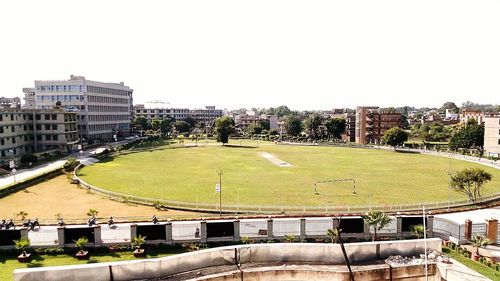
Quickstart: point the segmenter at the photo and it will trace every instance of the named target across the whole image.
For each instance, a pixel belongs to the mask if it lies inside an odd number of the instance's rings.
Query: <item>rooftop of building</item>
[[[35,84],[45,84],[58,83],[62,83],[74,81],[88,82],[100,84],[107,86],[113,87],[117,87],[117,86],[126,88],[132,90],[122,82],[117,83],[113,82],[104,82],[86,79],[85,76],[77,76],[72,74],[68,80],[35,80]],[[22,90],[27,89],[31,89],[29,88],[25,88]]]

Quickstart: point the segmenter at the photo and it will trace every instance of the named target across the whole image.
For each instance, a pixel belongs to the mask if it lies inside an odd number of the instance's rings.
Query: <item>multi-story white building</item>
[[[500,113],[495,115],[486,115],[484,118],[485,129],[484,140],[484,148],[486,155],[494,157],[500,157]]]
[[[50,109],[56,101],[60,101],[63,107],[68,108],[75,108],[78,112],[78,130],[82,139],[93,140],[111,140],[115,134],[119,136],[128,136],[130,133],[130,125],[132,118],[132,96],[133,90],[127,86],[122,82],[118,83],[108,83],[89,80],[82,76],[71,76],[69,80],[57,80],[35,81],[35,88],[24,88],[25,98],[25,108]]]
[[[203,109],[195,109],[191,110],[187,108],[177,108],[155,107],[147,107],[143,104],[138,104],[133,107],[135,117],[143,116],[149,122],[154,119],[163,119],[169,117],[173,118],[177,121],[183,120],[190,117],[196,120],[196,122],[202,122],[209,126],[212,124],[215,119],[220,117],[223,115],[222,110],[214,108],[216,106],[207,106]]]
[[[0,108],[0,164],[4,165],[10,160],[18,160],[23,154],[43,152],[49,151],[68,152],[76,149],[75,145],[79,141],[77,127],[77,115],[76,111],[69,111],[62,109],[30,109],[8,108]]]
[[[198,109],[190,110],[190,116],[198,122],[203,122],[207,126],[211,126],[215,119],[216,119],[223,116],[223,114],[222,110],[214,108],[216,107],[214,106],[205,106],[205,108],[203,109]]]
[[[189,116],[190,112],[189,108],[172,108],[154,107],[146,108],[144,104],[138,104],[133,107],[134,112],[134,116],[137,117],[141,116],[150,122],[154,119],[163,119],[169,117],[173,118],[177,121],[184,120]]]

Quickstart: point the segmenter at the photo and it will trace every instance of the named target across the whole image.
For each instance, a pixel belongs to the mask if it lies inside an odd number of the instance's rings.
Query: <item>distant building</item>
[[[484,143],[484,148],[486,155],[494,157],[500,157],[500,114],[491,115],[485,116],[484,121],[485,126]]]
[[[261,116],[257,115],[248,115],[244,114],[246,115],[238,115],[234,117],[235,125],[236,129],[242,131],[246,130],[250,125],[256,125],[261,123],[262,122],[268,122],[266,118],[261,118]]]
[[[8,109],[10,108],[15,109],[19,109],[21,106],[21,100],[19,97],[9,98],[4,97],[0,97],[0,108],[4,109]]]
[[[203,122],[207,126],[212,126],[213,122],[218,118],[223,116],[223,113],[221,109],[216,109],[215,106],[205,106],[205,108],[203,109],[196,109],[190,110],[190,116],[198,122]]]
[[[338,118],[345,119],[346,121],[346,127],[345,132],[342,136],[342,140],[349,142],[355,142],[356,140],[355,136],[356,126],[356,115],[355,113],[351,113],[348,109],[335,109],[330,112],[327,113],[330,118]]]
[[[85,79],[85,77],[71,75],[70,80],[57,80],[35,81],[35,88],[24,88],[25,98],[25,108],[48,109],[52,108],[55,102],[60,101],[63,107],[68,108],[72,108],[78,111],[77,123],[79,133],[82,139],[93,140],[111,140],[114,135],[123,136],[128,136],[130,133],[130,125],[132,117],[132,104],[133,100],[132,96],[133,90],[127,86],[122,82],[118,83],[111,83],[99,82]]]
[[[144,104],[138,104],[133,106],[134,114],[135,119],[140,116],[144,117],[149,122],[154,119],[159,119],[172,118],[178,121],[186,119],[189,115],[190,111],[188,108],[167,108],[163,107],[155,108],[152,107],[146,108]]]
[[[209,126],[211,126],[215,119],[223,116],[223,111],[220,109],[216,109],[216,106],[206,106],[205,108],[201,109],[178,108],[156,107],[147,107],[143,104],[138,104],[133,107],[134,116],[137,117],[141,116],[150,122],[154,119],[174,118],[177,121],[185,120],[188,116],[196,120],[196,122],[202,122]]]
[[[467,124],[470,119],[474,119],[477,123],[479,125],[485,122],[484,117],[485,119],[485,114],[481,112],[468,110],[463,110],[460,114],[460,122],[466,124]]]
[[[79,140],[77,126],[77,112],[65,110],[61,108],[49,109],[34,109],[2,108],[0,111],[0,163],[4,165],[10,160],[17,160],[23,155],[27,153],[56,152],[69,152],[77,149],[75,146]]]
[[[386,131],[391,128],[400,126],[402,121],[402,116],[400,113],[390,112],[379,112],[377,107],[371,107],[361,106],[356,108],[356,116],[355,139],[356,143],[362,144],[373,143],[380,143],[380,140]]]
[[[346,130],[345,134],[343,138],[346,141],[351,142],[355,142],[356,140],[355,135],[356,137],[356,114],[352,113],[346,113]]]

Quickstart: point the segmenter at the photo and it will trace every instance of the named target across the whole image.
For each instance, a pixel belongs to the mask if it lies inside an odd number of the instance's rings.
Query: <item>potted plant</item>
[[[480,235],[474,235],[473,237],[472,235],[471,242],[472,246],[477,250],[471,254],[471,259],[475,261],[478,261],[480,257],[479,250],[479,248],[490,244],[491,243],[489,239],[484,236]]]
[[[424,235],[425,230],[423,225],[419,224],[420,225],[415,225],[411,226],[411,231],[417,238],[418,239],[422,238]]]
[[[29,262],[31,259],[31,253],[27,253],[26,250],[30,245],[30,243],[29,239],[25,238],[23,238],[19,240],[14,240],[15,245],[17,249],[21,251],[21,253],[17,258],[20,263]]]
[[[133,255],[134,253],[134,257],[143,257],[144,255],[145,250],[140,247],[144,244],[145,244],[146,238],[141,235],[134,237],[131,241],[131,245],[134,250]]]
[[[81,260],[83,259],[87,259],[89,256],[89,252],[84,250],[85,245],[88,243],[88,238],[86,237],[80,237],[78,240],[74,241],[76,246],[79,250],[76,254],[75,257]]]

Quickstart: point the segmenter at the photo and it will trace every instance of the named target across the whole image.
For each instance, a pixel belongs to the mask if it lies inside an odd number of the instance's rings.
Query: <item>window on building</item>
[[[0,121],[3,121],[3,115],[0,114]]]
[[[49,114],[45,114],[44,119],[45,120],[50,120],[50,115]]]
[[[500,146],[500,140],[499,138],[498,143]]]
[[[36,130],[41,130],[41,125],[36,125]]]
[[[45,130],[50,130],[50,125],[46,124],[45,126]]]
[[[52,130],[57,130],[57,125],[55,124],[52,125]]]
[[[56,114],[52,114],[51,117],[52,120],[57,120],[57,115]]]
[[[58,140],[58,137],[60,136],[56,135],[53,135],[53,140]]]
[[[5,144],[5,140],[4,139],[0,139],[0,145],[4,145]]]
[[[4,133],[4,127],[0,127],[0,133]]]
[[[12,113],[10,116],[11,121],[14,121],[14,115]]]
[[[11,126],[11,131],[14,132],[15,132],[15,126]]]
[[[16,137],[12,137],[12,143],[16,143]]]
[[[41,141],[42,140],[42,136],[40,135],[38,135],[36,136],[38,141]]]
[[[36,114],[36,120],[41,120],[41,115],[40,114]]]

